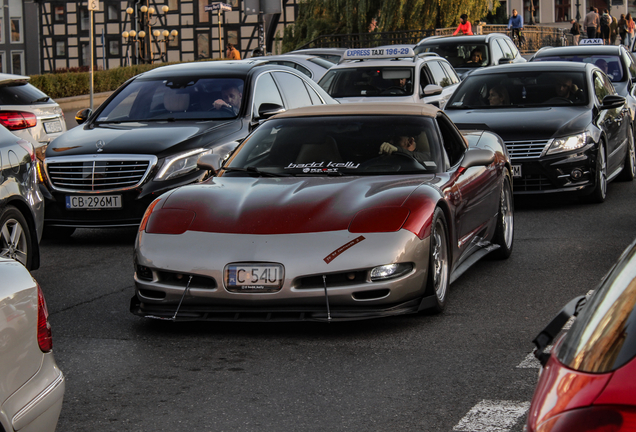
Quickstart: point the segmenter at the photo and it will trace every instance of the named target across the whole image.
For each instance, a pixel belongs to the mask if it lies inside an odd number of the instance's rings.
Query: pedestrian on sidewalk
[[[597,27],[599,26],[599,19],[598,15],[595,11],[595,7],[591,6],[587,15],[585,16],[583,25],[584,29],[587,33],[587,38],[596,38]]]
[[[616,17],[610,15],[612,19],[612,23],[610,25],[610,45],[616,45],[616,41],[618,34],[618,22],[616,18]]]
[[[618,31],[620,39],[620,43],[621,45],[625,45],[626,39],[627,27],[627,23],[625,18],[625,14],[621,14],[619,19],[618,22]]]
[[[232,60],[239,60],[241,59],[239,51],[236,49],[232,43],[227,43],[226,48],[226,58]]]
[[[581,28],[580,24],[574,19],[571,20],[572,27],[569,32],[573,35],[573,45],[579,45],[580,32]]]
[[[463,13],[460,17],[460,21],[461,21],[457,28],[453,34],[453,35],[457,35],[460,32],[465,35],[473,35],[472,29],[471,28],[471,24],[468,20],[468,15]]]
[[[625,45],[629,48],[630,48],[633,40],[635,24],[630,13],[629,12],[626,16],[626,26],[627,24],[626,36],[625,41],[626,41]]]
[[[604,45],[609,45],[610,35],[610,25],[612,21],[607,9],[603,9],[602,14],[600,18],[600,24],[601,36]]]

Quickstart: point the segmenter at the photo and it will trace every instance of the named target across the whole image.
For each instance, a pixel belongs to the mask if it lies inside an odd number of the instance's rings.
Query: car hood
[[[54,140],[47,148],[46,157],[67,156],[93,154],[143,154],[158,155],[173,148],[177,152],[184,142],[213,131],[219,131],[230,132],[236,128],[231,125],[241,122],[233,121],[190,121],[168,122],[107,124],[92,126],[75,127]],[[210,141],[206,139],[206,144],[210,145]],[[98,147],[98,141],[102,142]]]
[[[273,178],[217,177],[203,184],[182,187],[171,193],[162,206],[161,210],[179,209],[194,212],[194,219],[189,229],[195,231],[253,234],[287,234],[346,230],[357,213],[364,209],[402,206],[407,198],[420,186],[435,179],[434,175],[408,176],[345,177]]]
[[[548,107],[526,108],[482,109],[456,110],[450,109],[445,112],[460,129],[483,129],[495,132],[505,141],[532,140],[546,140],[553,137],[562,136],[579,133],[585,130],[592,120],[590,107]]]

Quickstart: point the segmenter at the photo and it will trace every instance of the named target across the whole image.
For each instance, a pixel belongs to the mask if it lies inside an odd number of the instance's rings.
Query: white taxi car
[[[401,46],[396,47],[353,49],[346,50],[339,64],[334,66],[320,79],[319,84],[328,94],[342,103],[353,102],[395,102],[428,103],[443,109],[460,82],[460,78],[448,61],[434,53],[415,54],[412,48]]]

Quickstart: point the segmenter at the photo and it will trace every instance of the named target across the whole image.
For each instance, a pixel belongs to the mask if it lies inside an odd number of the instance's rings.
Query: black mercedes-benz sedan
[[[62,135],[49,145],[40,171],[45,199],[45,234],[52,236],[70,235],[77,227],[102,227],[138,226],[149,203],[165,192],[179,186],[199,181],[208,173],[197,168],[197,160],[202,155],[216,153],[223,158],[263,120],[286,109],[318,104],[337,103],[310,79],[297,71],[280,65],[261,65],[257,62],[243,61],[229,62],[215,61],[164,66],[139,75],[124,84],[94,112],[83,110],[78,113],[79,126]]]
[[[498,66],[475,71],[462,82],[446,106],[447,115],[462,129],[484,129],[494,131],[502,137],[510,155],[513,166],[514,194],[539,194],[565,192],[578,194],[593,202],[604,202],[606,194],[607,183],[620,175],[626,180],[634,179],[634,138],[630,115],[623,96],[618,95],[608,76],[593,64],[569,62],[531,62],[522,64]]]

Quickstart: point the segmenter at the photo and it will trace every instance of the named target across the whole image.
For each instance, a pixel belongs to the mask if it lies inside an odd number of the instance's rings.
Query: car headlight
[[[209,150],[200,149],[196,149],[187,152],[178,154],[167,158],[159,172],[155,178],[158,181],[164,181],[185,175],[197,169],[197,161],[199,157],[210,152]]]
[[[401,276],[409,272],[413,269],[413,265],[410,263],[394,263],[392,264],[384,265],[376,267],[371,270],[370,276],[372,281],[377,281],[389,279]]]
[[[570,151],[578,149],[583,147],[587,144],[588,132],[584,132],[579,134],[561,138],[554,138],[550,144],[549,148],[546,154],[553,154],[557,153]]]

